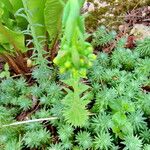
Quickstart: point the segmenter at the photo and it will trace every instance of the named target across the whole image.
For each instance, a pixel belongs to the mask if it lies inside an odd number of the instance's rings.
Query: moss
[[[86,26],[88,31],[91,32],[97,28],[97,26],[101,25],[102,24],[108,27],[108,28],[112,27],[117,29],[118,26],[123,23],[124,16],[127,12],[135,8],[137,8],[143,6],[150,5],[150,1],[149,0],[145,0],[144,2],[141,0],[142,1],[136,0],[132,0],[132,2],[128,0],[124,1],[125,0],[118,0],[118,2],[117,2],[114,0],[101,0],[101,2],[106,2],[106,3],[111,5],[104,7],[103,8],[95,9],[95,11],[89,13],[89,15],[86,19]],[[94,0],[88,0],[88,2],[93,2],[95,7],[95,8],[99,7],[97,5],[99,4],[95,3],[94,4]]]

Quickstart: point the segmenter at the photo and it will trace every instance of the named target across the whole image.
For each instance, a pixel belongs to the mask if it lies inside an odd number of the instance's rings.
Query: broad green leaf
[[[79,32],[80,31],[82,36],[85,35],[85,31],[84,22],[84,18],[83,17],[79,17],[78,20],[77,24],[78,23]]]
[[[4,52],[6,51],[2,45],[0,45],[0,54],[6,53]]]
[[[13,9],[11,5],[10,3],[10,8],[8,3],[7,5],[7,1],[3,2],[4,1],[0,1],[0,21],[10,29],[14,29],[15,19],[14,21],[13,13]]]
[[[70,1],[68,1],[64,8],[62,20],[63,27],[65,25],[69,15],[70,9]]]
[[[63,9],[63,5],[60,0],[47,0],[46,3],[44,11],[45,24],[48,32],[50,36],[50,38],[55,38],[58,34],[61,29],[61,24]]]
[[[35,33],[37,37],[41,36],[45,36],[46,32],[44,21],[44,9],[46,0],[22,0],[24,6],[27,10],[26,14],[27,12],[27,14],[30,18],[30,22],[32,25],[33,28],[34,26]],[[39,39],[39,41],[43,40],[44,39]],[[51,9],[50,7],[49,9]]]
[[[0,10],[0,20],[2,16],[4,12],[4,11],[1,7]]]
[[[65,28],[65,35],[68,42],[69,40],[69,43],[72,39],[72,38],[74,35],[76,31],[76,26],[78,22],[78,18],[80,17],[80,6],[78,1],[76,0],[69,0],[64,9],[63,18],[63,25]]]
[[[9,13],[7,5],[5,4],[1,1],[0,2],[0,9],[1,9],[0,13],[1,11],[0,15],[0,19],[3,20],[7,21],[9,17]]]
[[[13,10],[13,8],[9,0],[1,0],[0,2],[2,2],[7,8],[11,13]]]
[[[21,28],[23,30],[25,30],[26,29],[28,24],[26,19],[20,16],[16,15],[16,12],[23,8],[23,5],[22,0],[10,0],[11,5],[12,3],[13,9],[13,14],[15,15],[16,23],[17,21],[17,26]],[[24,11],[21,11],[20,14],[24,13]]]
[[[78,0],[80,5],[81,8],[85,2],[85,0]]]
[[[24,52],[25,51],[24,36],[21,32],[17,32],[13,31],[2,25],[2,23],[0,23],[0,43],[1,45],[6,44],[8,43],[12,45],[14,49],[20,51]]]
[[[22,0],[9,0],[11,4],[13,7],[13,9],[14,13],[21,8],[23,8],[23,5]]]

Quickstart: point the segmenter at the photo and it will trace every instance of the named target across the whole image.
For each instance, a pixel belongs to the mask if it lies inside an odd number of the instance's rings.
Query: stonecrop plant
[[[46,7],[41,7],[40,13],[51,13],[56,14],[57,10],[49,6],[57,6],[54,8],[60,8],[63,13],[59,21],[46,21],[47,26],[41,26],[43,18],[38,20],[32,14],[36,10],[33,4],[42,4],[37,1],[29,0],[32,4],[25,0],[22,0],[24,15],[17,12],[28,20],[28,31],[32,37],[34,55],[33,56],[36,66],[33,66],[31,76],[29,80],[23,76],[10,76],[8,64],[5,65],[4,70],[1,74],[0,87],[0,150],[150,150],[150,95],[149,91],[146,87],[150,87],[150,60],[149,51],[150,44],[148,39],[137,43],[135,48],[131,50],[125,47],[126,37],[123,37],[116,42],[116,32],[107,30],[104,26],[100,27],[93,34],[93,40],[90,44],[86,39],[88,36],[85,31],[84,20],[84,16],[79,13],[84,1],[80,0],[69,0],[61,1],[51,0],[43,1]],[[42,33],[45,33],[46,28],[51,36],[48,45],[54,39],[59,38],[59,49],[58,53],[52,62],[47,59],[47,52],[44,48],[45,38],[41,37]],[[116,43],[110,54],[101,51],[101,47],[114,42]],[[58,25],[53,30],[48,26],[54,22]],[[97,57],[93,52],[93,47],[96,47]],[[61,29],[59,36],[56,32],[58,28]],[[61,23],[62,27],[59,28]]]

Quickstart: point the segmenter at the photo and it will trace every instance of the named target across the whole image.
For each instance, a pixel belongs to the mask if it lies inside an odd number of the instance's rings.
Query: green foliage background
[[[97,3],[93,0],[87,0],[87,2],[92,2],[94,5],[95,10],[91,12],[89,12],[88,17],[87,16],[86,21],[87,31],[91,32],[95,31],[98,26],[103,24],[104,25],[108,27],[106,28],[111,28],[118,29],[118,26],[122,24],[124,20],[124,18],[127,12],[139,7],[145,6],[149,6],[150,5],[150,1],[148,0],[131,0],[133,1],[127,0],[116,0],[118,1],[112,0],[99,0],[99,2],[109,4],[109,5],[105,7],[100,7],[99,9]]]
[[[150,62],[149,56],[147,52],[141,54],[140,45],[133,51],[126,49],[123,46],[126,39],[121,39],[114,50],[111,55],[100,52],[93,66],[88,70],[88,81],[92,87],[89,92],[91,101],[87,106],[87,107],[91,114],[86,124],[80,128],[70,124],[65,119],[63,115],[66,105],[72,105],[72,103],[68,103],[68,101],[62,101],[64,94],[62,91],[63,86],[55,82],[56,77],[55,75],[55,70],[46,66],[40,66],[33,71],[32,75],[36,79],[37,83],[29,87],[23,78],[15,80],[11,78],[2,81],[0,85],[1,96],[0,103],[0,121],[1,125],[0,132],[0,141],[1,149],[9,149],[10,147],[16,149],[23,149],[27,147],[39,149],[47,149],[49,150],[54,149],[58,150],[71,149],[105,149],[103,150],[112,149],[118,150],[123,149],[135,150],[135,146],[139,150],[145,150],[149,149],[150,137],[149,122],[150,110],[149,112],[150,104],[149,106],[150,94],[140,88],[144,85],[149,85],[149,74],[150,70],[149,66]],[[30,116],[27,116],[31,119],[38,118],[46,118],[52,116],[59,118],[49,122],[42,123],[38,122],[21,125],[6,127],[1,126],[7,124],[17,121],[14,118],[23,111],[32,109],[32,101],[35,96],[40,104],[40,108]],[[100,27],[96,33],[93,43],[102,43],[103,39],[99,35],[104,31],[104,27]],[[49,125],[55,127],[58,140],[53,140],[54,136],[48,128]],[[104,37],[111,36],[110,32],[106,31]],[[75,107],[73,111],[78,111],[78,107]],[[59,79],[65,79],[62,74]],[[69,117],[74,117],[72,112]]]
[[[137,47],[132,50],[125,48],[126,38],[122,37],[117,43],[111,54],[103,53],[100,48],[115,40],[116,32],[107,30],[104,26],[99,27],[92,35],[94,40],[90,43],[85,41],[88,36],[85,32],[84,23],[84,17],[79,14],[81,1],[70,0],[67,6],[63,0],[59,3],[53,0],[33,1],[22,0],[22,4],[9,0],[0,2],[0,31],[4,31],[0,33],[0,43],[2,48],[1,53],[6,52],[6,47],[14,52],[15,44],[22,50],[21,46],[25,48],[24,41],[24,34],[28,34],[32,36],[32,41],[34,46],[36,66],[34,66],[32,73],[32,83],[28,82],[24,77],[9,77],[7,65],[5,68],[7,79],[3,78],[0,82],[0,149],[5,150],[21,150],[25,149],[54,150],[86,150],[90,149],[97,150],[149,150],[150,146],[150,129],[149,125],[150,107],[150,93],[144,89],[144,86],[150,86],[150,81],[149,77],[150,69],[149,65],[150,63],[150,39],[148,38],[143,41],[137,42]],[[47,53],[43,50],[43,37],[45,42],[46,30],[49,35],[49,44],[58,34],[62,34],[61,39],[60,50],[57,57],[58,61],[53,61],[59,66],[50,65],[48,60],[42,56]],[[55,117],[55,120],[32,122],[33,123],[15,124],[19,120],[30,120]],[[98,55],[94,62],[94,58],[92,46],[97,48]],[[61,26],[61,21],[56,19],[62,16],[62,8],[65,7]],[[63,25],[62,32],[56,33],[57,29]],[[19,24],[23,21],[26,26],[25,30]],[[52,18],[52,14],[57,16],[49,22],[46,20]],[[57,67],[61,68],[66,70],[60,73]],[[63,58],[61,54],[67,53],[67,57]],[[72,65],[68,67],[68,60]],[[25,20],[19,19],[24,16]],[[7,15],[8,20],[4,20]],[[93,66],[88,63],[93,62]],[[77,11],[76,15],[73,11]],[[50,24],[52,28],[48,28]],[[48,8],[52,8],[50,11]],[[38,15],[33,14],[38,13]]]

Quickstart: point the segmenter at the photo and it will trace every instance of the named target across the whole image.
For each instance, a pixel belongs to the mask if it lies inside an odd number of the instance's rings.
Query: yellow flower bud
[[[80,73],[81,77],[86,78],[86,69],[81,69],[79,73]]]
[[[52,61],[56,64],[58,64],[58,58],[57,57]]]
[[[88,47],[87,50],[90,54],[91,53],[93,52],[93,48],[92,47]]]
[[[92,67],[92,62],[89,61],[88,63],[88,67]]]
[[[66,73],[64,72],[66,71],[65,68],[62,67],[58,70],[60,70],[60,74]]]
[[[70,68],[71,66],[71,62],[70,61],[66,61],[65,64],[65,68]]]
[[[94,60],[96,59],[96,55],[94,54],[90,54],[89,53],[88,58]]]
[[[84,65],[84,59],[82,58],[80,58],[80,64],[83,65]]]

